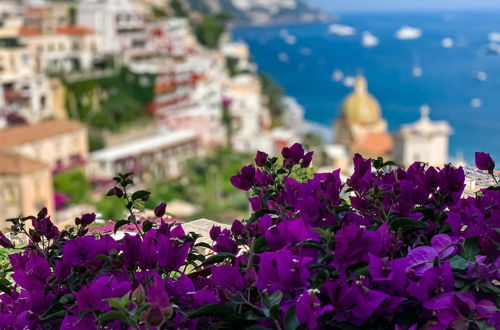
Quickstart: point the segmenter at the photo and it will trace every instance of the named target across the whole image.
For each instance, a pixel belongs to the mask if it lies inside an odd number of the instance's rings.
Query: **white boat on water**
[[[333,71],[332,76],[332,80],[336,82],[339,82],[343,80],[344,76],[342,70],[337,69]]]
[[[353,87],[355,84],[356,78],[352,76],[345,76],[343,82],[344,86],[347,87]]]
[[[474,78],[477,80],[482,82],[487,80],[488,78],[488,76],[486,72],[482,71],[475,71],[473,74]]]
[[[368,48],[377,46],[379,43],[379,39],[370,32],[368,31],[364,31],[362,35],[362,44],[363,46]]]
[[[339,24],[333,24],[329,26],[329,32],[332,34],[337,35],[343,37],[356,35],[356,29],[350,26]]]
[[[470,106],[473,108],[480,108],[482,106],[483,102],[481,98],[472,98],[470,102]]]
[[[298,39],[294,36],[292,35],[287,35],[284,39],[285,43],[290,44],[288,45],[292,45],[296,44],[297,40]]]
[[[280,37],[285,39],[286,37],[290,35],[288,30],[286,29],[281,29],[279,32]]]
[[[451,38],[447,37],[447,38],[442,39],[441,44],[443,48],[452,48],[454,45],[454,40]]]
[[[500,32],[490,32],[488,35],[488,40],[491,42],[496,43],[500,42]]]
[[[278,55],[278,60],[281,62],[289,62],[290,58],[288,54],[283,52],[280,52]]]
[[[408,40],[417,39],[421,37],[422,35],[422,31],[421,29],[408,26],[405,25],[396,32],[396,38],[402,40]]]
[[[496,55],[500,55],[500,44],[496,43],[491,43],[487,45],[486,46],[485,48],[487,53]]]
[[[312,49],[307,47],[301,47],[299,50],[300,53],[305,56],[311,56],[312,54]]]
[[[419,78],[422,77],[423,73],[423,71],[421,67],[419,66],[414,66],[412,70],[412,74],[415,78]]]

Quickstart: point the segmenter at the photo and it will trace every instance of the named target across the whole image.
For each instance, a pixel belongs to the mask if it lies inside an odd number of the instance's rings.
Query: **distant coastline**
[[[499,121],[497,114],[497,106],[500,102],[500,96],[496,91],[500,89],[500,56],[488,54],[478,55],[477,50],[488,43],[488,33],[500,30],[497,20],[498,10],[487,13],[480,11],[451,11],[377,14],[341,13],[341,23],[356,27],[358,33],[351,37],[339,37],[328,33],[328,22],[289,24],[275,24],[264,26],[236,26],[232,28],[233,39],[247,42],[260,71],[268,74],[305,108],[307,120],[329,127],[338,114],[342,99],[350,92],[350,88],[332,81],[331,74],[337,68],[343,70],[344,74],[353,75],[361,68],[368,78],[370,91],[381,101],[384,117],[388,120],[391,132],[397,130],[401,125],[419,119],[419,107],[424,103],[431,105],[431,119],[449,121],[455,132],[450,141],[450,157],[463,153],[467,161],[472,163],[475,150],[489,152],[496,158],[500,158],[500,149],[495,141],[500,139]],[[394,33],[405,24],[423,29],[423,36],[415,40],[397,40]],[[361,33],[368,30],[381,39],[378,47],[366,48],[361,45]],[[412,68],[417,55],[423,70],[423,76],[419,78],[412,77]],[[297,39],[296,45],[287,44],[279,35],[284,28]],[[488,81],[480,82],[472,76],[475,71],[487,71]],[[442,40],[448,36],[456,40],[455,46],[447,49],[441,46]],[[480,108],[471,107],[471,101],[478,97],[483,101]],[[311,55],[305,56],[299,50],[305,47],[311,49]],[[286,61],[279,60],[279,53],[287,53]],[[472,25],[476,28],[468,29]]]

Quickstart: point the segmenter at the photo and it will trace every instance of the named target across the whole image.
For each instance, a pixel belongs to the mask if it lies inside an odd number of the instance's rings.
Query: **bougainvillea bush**
[[[339,172],[310,174],[311,153],[305,153],[299,143],[283,150],[281,159],[259,152],[253,165],[246,166],[230,180],[236,188],[249,191],[253,215],[244,221],[235,220],[230,230],[213,227],[210,234],[214,244],[198,243],[198,234],[185,232],[180,224],[161,222],[167,206],[163,203],[154,210],[159,222],[141,219],[138,213],[150,193],[143,191],[129,192],[133,180],[128,174],[115,177],[116,185],[108,194],[125,200],[130,217],[116,221],[115,230],[123,226],[135,227],[135,232],[118,241],[109,235],[94,236],[88,233],[86,228],[96,219],[94,214],[86,214],[76,219],[74,228],[60,232],[52,223],[44,209],[35,217],[11,219],[13,233],[28,235],[31,243],[10,256],[12,285],[2,286],[4,292],[0,297],[0,323],[3,329],[216,329],[494,329],[500,326],[499,297],[500,187],[496,185],[478,192],[474,197],[462,198],[465,177],[463,169],[447,165],[438,169],[416,162],[405,171],[381,160],[367,160],[358,155],[354,157],[354,174],[345,182],[341,181]],[[493,175],[494,164],[487,154],[477,153],[477,166]],[[2,234],[0,243],[12,249],[12,244]]]

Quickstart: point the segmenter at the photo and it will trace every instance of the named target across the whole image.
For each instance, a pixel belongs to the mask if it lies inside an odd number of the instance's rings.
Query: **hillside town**
[[[34,213],[45,205],[60,223],[72,219],[71,205],[75,214],[82,211],[79,201],[67,203],[70,193],[58,191],[58,187],[81,176],[91,185],[91,191],[101,191],[116,173],[134,172],[135,184],[147,185],[181,177],[185,160],[205,156],[214,148],[225,146],[242,153],[260,150],[273,153],[301,138],[297,122],[287,126],[275,124],[255,64],[251,62],[248,48],[244,43],[231,41],[228,35],[221,32],[215,44],[203,44],[204,40],[195,34],[196,25],[203,21],[203,16],[194,14],[189,17],[181,17],[167,1],[83,0],[78,2],[52,1],[1,1],[0,8],[1,25],[0,32],[0,176],[2,191],[0,203],[6,211],[5,218]]]
[[[417,160],[440,166],[448,161],[448,137],[453,131],[446,122],[430,121],[428,107],[422,107],[422,118],[416,123],[404,126],[393,135],[389,134],[379,103],[368,92],[366,79],[361,76],[357,78],[353,93],[347,97],[334,124],[335,142],[324,137],[308,145],[308,141],[322,130],[304,120],[304,110],[294,98],[282,96],[267,78],[260,74],[245,43],[231,40],[224,27],[225,17],[203,15],[178,1],[150,0],[10,1],[0,2],[0,207],[4,210],[3,219],[35,213],[45,205],[59,226],[85,211],[97,211],[105,218],[112,217],[114,205],[100,200],[117,173],[133,172],[136,185],[155,189],[178,200],[169,208],[177,216],[197,214],[196,194],[185,188],[187,180],[198,174],[204,195],[241,205],[219,185],[220,158],[231,159],[260,150],[277,155],[283,147],[302,141],[317,153],[316,167],[327,170],[342,167],[347,175],[352,169],[351,156],[356,152],[368,157],[385,156],[406,167]],[[201,211],[210,214],[213,201],[206,200]],[[173,193],[161,184],[171,184],[173,179],[179,190]],[[282,1],[274,4],[292,6],[293,1]],[[247,2],[239,1],[244,9]],[[188,203],[183,196],[192,197]],[[204,163],[211,164],[199,170]]]

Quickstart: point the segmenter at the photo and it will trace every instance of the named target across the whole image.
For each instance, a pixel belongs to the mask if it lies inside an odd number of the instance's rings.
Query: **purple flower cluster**
[[[184,232],[181,225],[162,221],[143,227],[143,232],[116,240],[108,235],[90,236],[86,227],[95,220],[95,215],[88,214],[76,219],[76,228],[59,232],[43,210],[37,217],[21,218],[13,221],[16,230],[23,229],[22,221],[32,220],[32,230],[24,232],[32,240],[22,253],[10,255],[13,285],[0,296],[0,322],[6,329],[43,328],[82,329],[106,328],[163,329],[228,328],[275,329],[491,329],[500,327],[499,297],[500,289],[500,188],[494,186],[479,192],[474,197],[462,198],[465,177],[463,169],[447,165],[441,168],[427,167],[418,162],[407,169],[389,170],[386,163],[354,157],[355,172],[345,183],[340,180],[340,172],[310,174],[307,169],[312,159],[312,153],[305,153],[301,145],[296,144],[283,150],[282,159],[258,152],[254,165],[246,166],[230,180],[234,186],[251,193],[252,216],[244,221],[235,220],[230,229],[212,228],[210,232],[211,244],[197,242],[198,234]],[[124,190],[115,196],[133,201],[147,195],[141,192],[130,198]],[[163,218],[167,205],[162,203],[155,210],[156,217]],[[1,234],[0,244],[12,248],[10,241]],[[491,163],[487,160],[477,168],[491,169]]]

